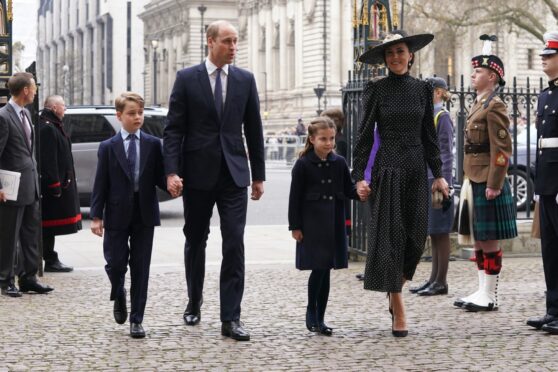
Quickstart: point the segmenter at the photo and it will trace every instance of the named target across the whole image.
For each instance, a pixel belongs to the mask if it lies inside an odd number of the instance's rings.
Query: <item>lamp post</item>
[[[158,40],[154,38],[151,42],[153,50],[153,105],[155,106],[157,103],[157,54]]]
[[[314,89],[314,91],[318,99],[318,108],[317,112],[318,116],[320,116],[322,112],[321,106],[320,102],[324,92],[325,92],[325,88],[322,84],[318,84]]]
[[[205,33],[204,24],[204,14],[207,9],[207,7],[206,6],[202,4],[197,8],[200,13],[201,17],[200,38],[200,44],[201,58],[201,62],[203,62],[205,56],[204,49],[204,31]]]

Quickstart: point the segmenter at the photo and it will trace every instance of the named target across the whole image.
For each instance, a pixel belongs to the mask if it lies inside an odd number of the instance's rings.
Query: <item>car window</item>
[[[149,134],[162,139],[165,124],[166,116],[160,115],[150,115],[144,114],[144,122],[142,130]]]
[[[103,115],[87,114],[73,114],[64,116],[64,125],[71,138],[72,143],[100,142],[112,137],[115,133],[114,129]]]

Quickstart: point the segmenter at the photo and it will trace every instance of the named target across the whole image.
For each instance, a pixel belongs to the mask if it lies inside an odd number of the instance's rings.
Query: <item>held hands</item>
[[[181,195],[183,188],[183,179],[179,177],[179,176],[175,174],[172,174],[167,176],[167,189],[173,198],[175,198]]]
[[[91,224],[91,229],[92,233],[101,237],[103,236],[103,222],[102,220],[98,218],[94,218]]]
[[[361,180],[356,183],[357,191],[357,193],[361,201],[366,201],[371,192],[369,185],[365,180]]]
[[[489,188],[487,187],[485,191],[485,195],[487,200],[492,200],[499,196],[501,192],[501,190]]]
[[[439,177],[434,180],[432,186],[432,192],[437,191],[439,191],[443,193],[445,199],[449,198],[449,188],[448,184],[444,178],[443,177]]]
[[[1,188],[0,191],[0,202],[5,202],[7,201],[7,197],[5,193]]]
[[[253,181],[251,187],[251,199],[254,200],[259,200],[262,196],[264,192],[263,181]]]
[[[302,242],[303,238],[303,234],[301,230],[293,230],[292,233],[292,237],[298,242]]]

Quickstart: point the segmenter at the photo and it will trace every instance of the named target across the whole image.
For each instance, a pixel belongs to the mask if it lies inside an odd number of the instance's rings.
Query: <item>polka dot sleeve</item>
[[[364,112],[358,132],[358,135],[353,152],[353,168],[352,177],[356,182],[364,180],[364,173],[374,141],[374,131],[376,124],[376,110],[377,104],[375,90],[375,83],[371,82],[368,82],[363,90],[362,101]]]

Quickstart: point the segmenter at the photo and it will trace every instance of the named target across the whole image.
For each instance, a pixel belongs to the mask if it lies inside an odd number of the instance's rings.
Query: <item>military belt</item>
[[[487,144],[466,144],[465,147],[465,152],[466,154],[479,153],[489,153],[490,151],[490,144],[486,143]]]
[[[538,146],[539,150],[543,149],[544,148],[558,148],[558,138],[539,138],[538,141]]]

